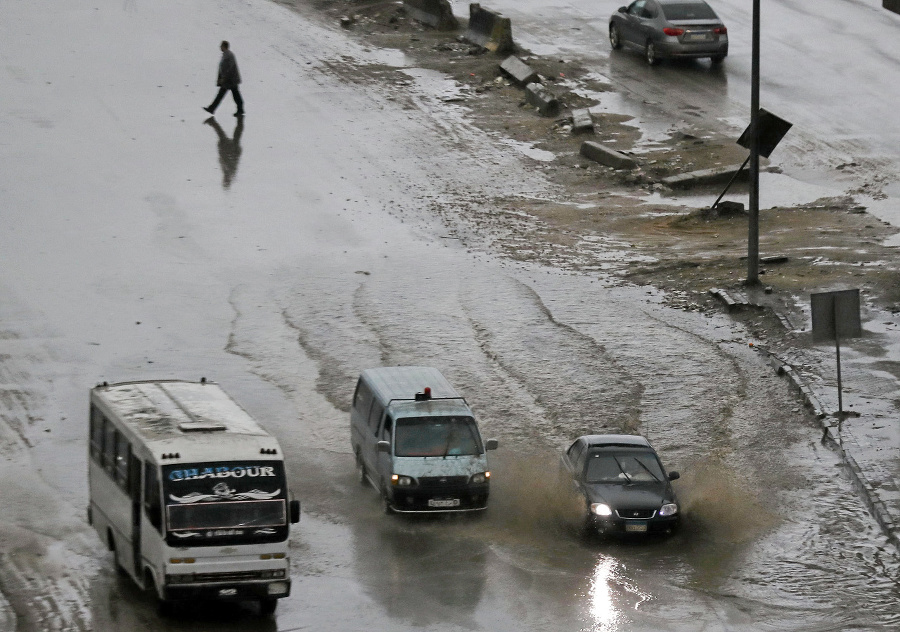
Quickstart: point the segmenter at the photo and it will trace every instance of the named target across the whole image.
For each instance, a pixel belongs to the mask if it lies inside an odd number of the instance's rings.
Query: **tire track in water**
[[[547,444],[558,445],[577,435],[596,432],[635,432],[643,385],[614,361],[603,345],[556,319],[534,290],[513,277],[498,278],[490,288],[469,287],[464,289],[460,302],[471,322],[473,334],[482,352],[525,389],[545,413],[544,418],[528,420],[530,427],[516,428],[525,435],[537,432]]]

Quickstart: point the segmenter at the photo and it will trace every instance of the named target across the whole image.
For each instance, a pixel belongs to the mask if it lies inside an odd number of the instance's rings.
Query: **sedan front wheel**
[[[620,33],[619,29],[616,24],[611,24],[609,30],[609,38],[612,49],[619,50],[622,46]]]

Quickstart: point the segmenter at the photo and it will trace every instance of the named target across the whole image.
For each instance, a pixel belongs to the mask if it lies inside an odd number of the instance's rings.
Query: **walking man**
[[[238,87],[241,80],[235,56],[230,50],[228,41],[222,41],[220,47],[222,54],[218,71],[217,85],[219,90],[213,102],[209,106],[202,108],[212,115],[227,92],[231,90],[237,109],[235,116],[240,117],[244,116],[243,100]]]

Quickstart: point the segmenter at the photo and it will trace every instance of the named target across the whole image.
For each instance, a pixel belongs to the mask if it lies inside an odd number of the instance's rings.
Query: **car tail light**
[[[685,33],[684,29],[671,27],[667,27],[663,29],[664,34],[671,36],[679,36]]]
[[[717,27],[712,31],[716,34],[719,35],[723,35],[727,34],[727,28],[724,26],[719,26],[721,27]]]

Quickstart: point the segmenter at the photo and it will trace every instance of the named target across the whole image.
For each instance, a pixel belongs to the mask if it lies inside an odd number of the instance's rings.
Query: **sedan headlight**
[[[612,515],[612,509],[608,505],[601,503],[591,503],[591,512],[596,515],[605,517]]]
[[[667,503],[662,506],[658,514],[663,517],[672,516],[678,513],[678,508],[677,504],[673,503]]]

